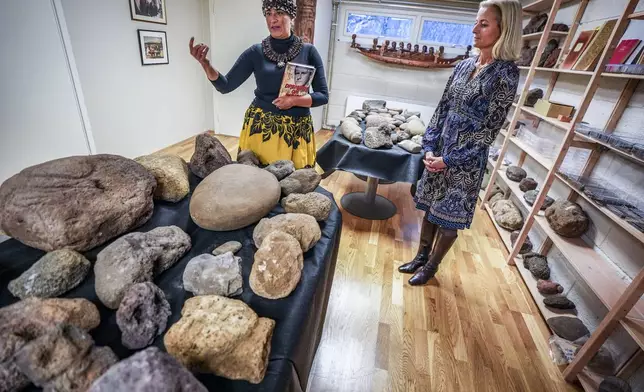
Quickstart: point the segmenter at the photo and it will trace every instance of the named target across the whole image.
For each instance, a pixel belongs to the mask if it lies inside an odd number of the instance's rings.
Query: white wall
[[[52,2],[48,1],[2,1],[0,5],[0,80],[1,89],[0,102],[0,156],[2,160],[0,167],[0,183],[24,168],[48,160],[71,155],[84,155],[90,152],[85,135],[62,39],[57,23]]]
[[[229,71],[241,53],[249,47],[260,42],[268,35],[266,23],[261,11],[261,2],[257,0],[211,0],[211,22],[212,36],[211,60],[216,69],[225,74]],[[244,114],[254,97],[254,91],[256,87],[255,79],[252,75],[246,82],[235,91],[225,95],[219,94],[213,87],[215,122],[215,132],[227,135],[239,136],[243,122]],[[314,43],[324,61],[328,58],[328,38],[331,16],[331,0],[318,0]],[[320,129],[322,122],[322,108],[314,108],[312,112],[315,129]],[[239,32],[243,29],[243,35]]]
[[[327,77],[327,82],[328,84],[329,62],[330,32],[333,15],[333,0],[317,0],[314,44],[322,59]],[[321,129],[324,124],[323,123],[324,107],[312,108],[312,114],[315,130]]]
[[[644,252],[644,245],[581,198],[577,201],[588,214],[592,223],[588,232],[583,238],[600,254],[612,263],[616,273],[628,281],[644,266],[641,256]],[[574,272],[562,254],[554,247],[548,256],[552,270],[552,279],[561,282],[568,291],[567,296],[576,303],[579,316],[592,331],[606,314],[607,310],[578,275]],[[644,166],[635,164],[611,152],[604,152],[591,177],[602,180],[610,188],[623,191],[633,201],[639,200],[639,207],[644,209]],[[603,78],[584,120],[601,129],[608,119],[625,83],[621,80]],[[640,84],[616,129],[615,134],[643,137],[644,109],[644,84]],[[591,0],[585,13],[578,31],[591,29],[602,24],[605,20],[619,17],[627,1],[608,2],[597,0]],[[552,95],[551,100],[578,105],[590,79],[586,76],[561,74]],[[616,355],[619,363],[624,363],[638,347],[623,328],[619,326],[605,345]],[[570,168],[581,169],[589,150],[572,148],[564,162]],[[559,143],[563,137],[563,131],[541,122],[536,131],[545,139]],[[523,165],[529,175],[542,183],[547,171],[529,157]],[[571,24],[579,2],[573,2],[558,13],[556,22]],[[548,196],[555,198],[567,198],[570,192],[569,188],[556,179]],[[622,38],[641,38],[644,34],[644,23],[633,21]],[[539,87],[545,90],[549,81],[550,73],[537,73],[531,87]],[[530,239],[540,244],[546,236],[536,226],[531,230]],[[520,150],[510,142],[507,158],[516,163],[519,158]],[[630,381],[635,391],[644,391],[642,377],[637,377]],[[541,148],[546,143],[534,143],[533,148]],[[522,86],[528,71],[522,71]],[[644,3],[637,8],[644,8]],[[516,205],[522,205],[515,200]]]
[[[379,7],[348,5],[340,5],[338,15],[338,22],[333,62],[331,90],[327,123],[331,125],[337,125],[344,116],[346,103],[349,96],[354,95],[414,104],[430,107],[433,111],[441,97],[447,80],[454,69],[444,69],[426,70],[391,66],[368,59],[350,47],[351,37],[344,31],[347,11],[363,11],[381,13],[385,10],[384,6]],[[397,7],[388,9],[387,13],[398,13],[417,16],[417,25],[423,15],[437,15],[438,11],[434,11],[418,9],[406,9]],[[467,10],[459,14],[450,14],[453,18],[474,23],[476,12]],[[464,49],[458,49],[446,48],[448,56],[464,53]],[[364,46],[371,46],[372,38],[360,39],[356,41]],[[426,123],[430,119],[423,119]],[[412,44],[417,43],[414,39]]]
[[[207,0],[167,0],[167,25],[140,22],[131,20],[128,1],[78,0],[62,0],[63,6],[98,153],[113,153],[131,157],[148,154],[213,127],[211,87],[198,63],[189,55],[188,42],[191,35],[200,42],[209,40],[209,23],[207,17]],[[159,30],[167,32],[169,65],[141,66],[137,29]]]

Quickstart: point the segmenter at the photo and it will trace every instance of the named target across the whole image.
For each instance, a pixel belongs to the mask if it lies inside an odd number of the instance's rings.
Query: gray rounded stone
[[[230,252],[234,254],[238,252],[242,247],[241,243],[237,241],[229,241],[214,249],[212,253],[213,255],[217,256],[225,253]]]
[[[421,120],[417,119],[413,119],[408,123],[408,127],[407,129],[411,134],[413,136],[421,136],[425,134],[426,128],[424,124]]]
[[[157,182],[157,187],[154,193],[154,199],[172,202],[177,202],[183,199],[190,192],[189,175],[189,170],[187,164],[181,157],[173,155],[154,154],[143,156],[134,160],[144,166],[155,178]]]
[[[13,295],[22,299],[30,297],[36,297],[43,298],[56,297],[63,294],[79,285],[86,277],[90,270],[92,264],[82,255],[75,251],[67,249],[62,249],[47,253],[16,279],[9,282],[8,289]]]
[[[311,215],[318,221],[325,221],[328,217],[332,208],[332,201],[326,196],[320,193],[315,192],[311,192],[306,194],[301,194],[293,193],[282,199],[281,204],[286,213],[299,213]]]
[[[216,295],[229,297],[238,295],[242,293],[243,280],[242,279],[241,258],[234,256],[232,252],[228,252],[221,255],[215,256],[208,254],[202,254],[191,259],[186,266],[183,275],[183,284],[185,290],[191,292],[195,295]]]
[[[532,251],[533,247],[533,245],[528,235],[526,238],[519,251],[519,254],[524,254]],[[519,235],[520,231],[516,230],[511,233],[511,243],[513,247]]]
[[[410,140],[404,140],[400,142],[399,141],[398,146],[409,152],[414,154],[419,153],[422,151],[422,147],[418,144]]]
[[[590,334],[590,332],[580,319],[575,317],[557,316],[559,317],[554,317],[547,320],[548,324],[557,335],[562,338],[570,341],[574,341],[582,337]]]
[[[58,159],[27,168],[5,181],[0,187],[0,229],[13,238],[29,246],[46,251],[66,248],[82,252],[96,247],[147,222],[154,212],[153,195],[157,185],[154,176],[140,164],[120,156],[100,154],[87,156],[76,156]]]
[[[280,186],[275,176],[268,171],[247,165],[231,164],[217,170],[207,177],[196,187],[191,198],[189,208],[192,219],[200,227],[208,230],[219,231],[228,231],[240,229],[257,222],[271,211],[279,201],[280,195]]]
[[[176,263],[191,247],[191,237],[176,226],[168,226],[164,227],[158,227],[146,233],[136,232],[128,234],[118,239],[106,247],[98,254],[94,269],[96,294],[103,304],[111,309],[117,309],[124,295],[133,284],[150,281]]]
[[[295,171],[295,167],[293,162],[289,160],[278,160],[265,167],[264,169],[275,175],[278,181],[283,179],[291,174]]]
[[[167,321],[171,313],[171,309],[163,291],[152,282],[136,283],[128,289],[123,298],[116,313],[116,322],[122,334],[121,339],[124,346],[131,349],[140,349],[152,344],[155,338],[163,333],[167,325]]]
[[[538,279],[548,280],[550,277],[550,269],[547,261],[547,257],[536,253],[529,253],[524,255],[523,256],[523,263],[525,268],[528,269],[535,278]]]
[[[515,182],[519,182],[523,180],[523,179],[527,177],[527,174],[525,170],[520,167],[516,166],[509,166],[506,170],[506,175],[508,179]]]
[[[195,151],[190,161],[189,166],[190,169],[197,177],[204,178],[216,170],[224,166],[232,163],[232,158],[223,144],[212,134],[205,132],[196,136],[195,147]]]
[[[492,204],[492,208],[494,219],[501,227],[512,231],[521,229],[523,225],[524,221],[520,211],[510,200],[497,200]]]
[[[384,125],[377,128],[375,127],[370,127],[366,128],[364,135],[364,144],[369,148],[375,149],[382,148],[393,148],[393,143],[391,137],[391,131],[387,125]]]
[[[281,188],[281,192],[285,197],[293,193],[299,193],[306,194],[315,191],[315,190],[321,181],[321,176],[317,173],[315,169],[310,168],[306,169],[299,169],[289,176],[279,182]]]
[[[362,139],[362,130],[360,126],[359,126],[357,122],[347,121],[343,121],[340,127],[340,130],[342,134],[346,139],[355,144],[361,143]]]
[[[588,230],[590,223],[588,216],[579,205],[564,199],[555,201],[545,212],[545,216],[551,228],[558,234],[564,237],[574,238],[579,237]]]
[[[258,167],[260,166],[260,162],[258,158],[252,150],[250,150],[246,149],[239,152],[237,156],[237,163],[251,166]]]
[[[575,309],[575,304],[566,297],[557,295],[556,296],[552,296],[544,298],[543,301],[546,306],[558,309],[568,310],[571,309]]]
[[[117,391],[140,392],[207,392],[208,390],[196,379],[194,375],[169,354],[156,347],[150,347],[142,351],[136,353],[113,366],[109,370],[93,383],[88,392],[112,392]]]
[[[382,100],[365,100],[362,105],[362,110],[366,112],[375,111],[381,110],[386,108],[386,101]]]
[[[523,197],[526,202],[531,206],[533,206],[536,199],[540,190],[530,190],[524,193]],[[544,210],[550,206],[554,203],[554,199],[548,196],[546,196],[542,205],[540,209]]]

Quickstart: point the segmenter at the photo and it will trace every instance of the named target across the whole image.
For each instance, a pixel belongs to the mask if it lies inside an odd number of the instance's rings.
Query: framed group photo
[[[134,20],[163,24],[167,24],[166,4],[166,0],[128,0],[130,4],[131,18]]]
[[[138,29],[138,35],[140,52],[142,65],[149,65],[168,64],[169,61],[166,32],[162,31],[158,31]]]

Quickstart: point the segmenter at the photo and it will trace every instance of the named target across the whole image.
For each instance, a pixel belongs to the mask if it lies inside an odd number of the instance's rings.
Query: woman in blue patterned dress
[[[522,9],[518,0],[489,0],[481,2],[476,22],[473,28],[474,47],[478,49],[478,55],[463,61],[456,65],[423,138],[424,161],[425,169],[417,187],[414,199],[418,209],[425,211],[421,232],[419,248],[414,260],[399,267],[399,272],[415,274],[408,280],[411,285],[423,285],[436,274],[440,263],[457,238],[457,231],[470,227],[476,205],[479,190],[487,163],[489,146],[493,143],[507,115],[516,93],[519,77],[518,67],[513,63],[520,57],[522,26]]]

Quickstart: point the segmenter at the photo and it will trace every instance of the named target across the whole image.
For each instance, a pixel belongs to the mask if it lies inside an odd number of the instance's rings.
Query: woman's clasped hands
[[[426,168],[430,172],[439,172],[443,171],[446,167],[442,157],[435,157],[432,152],[427,152],[424,157],[423,162]]]

